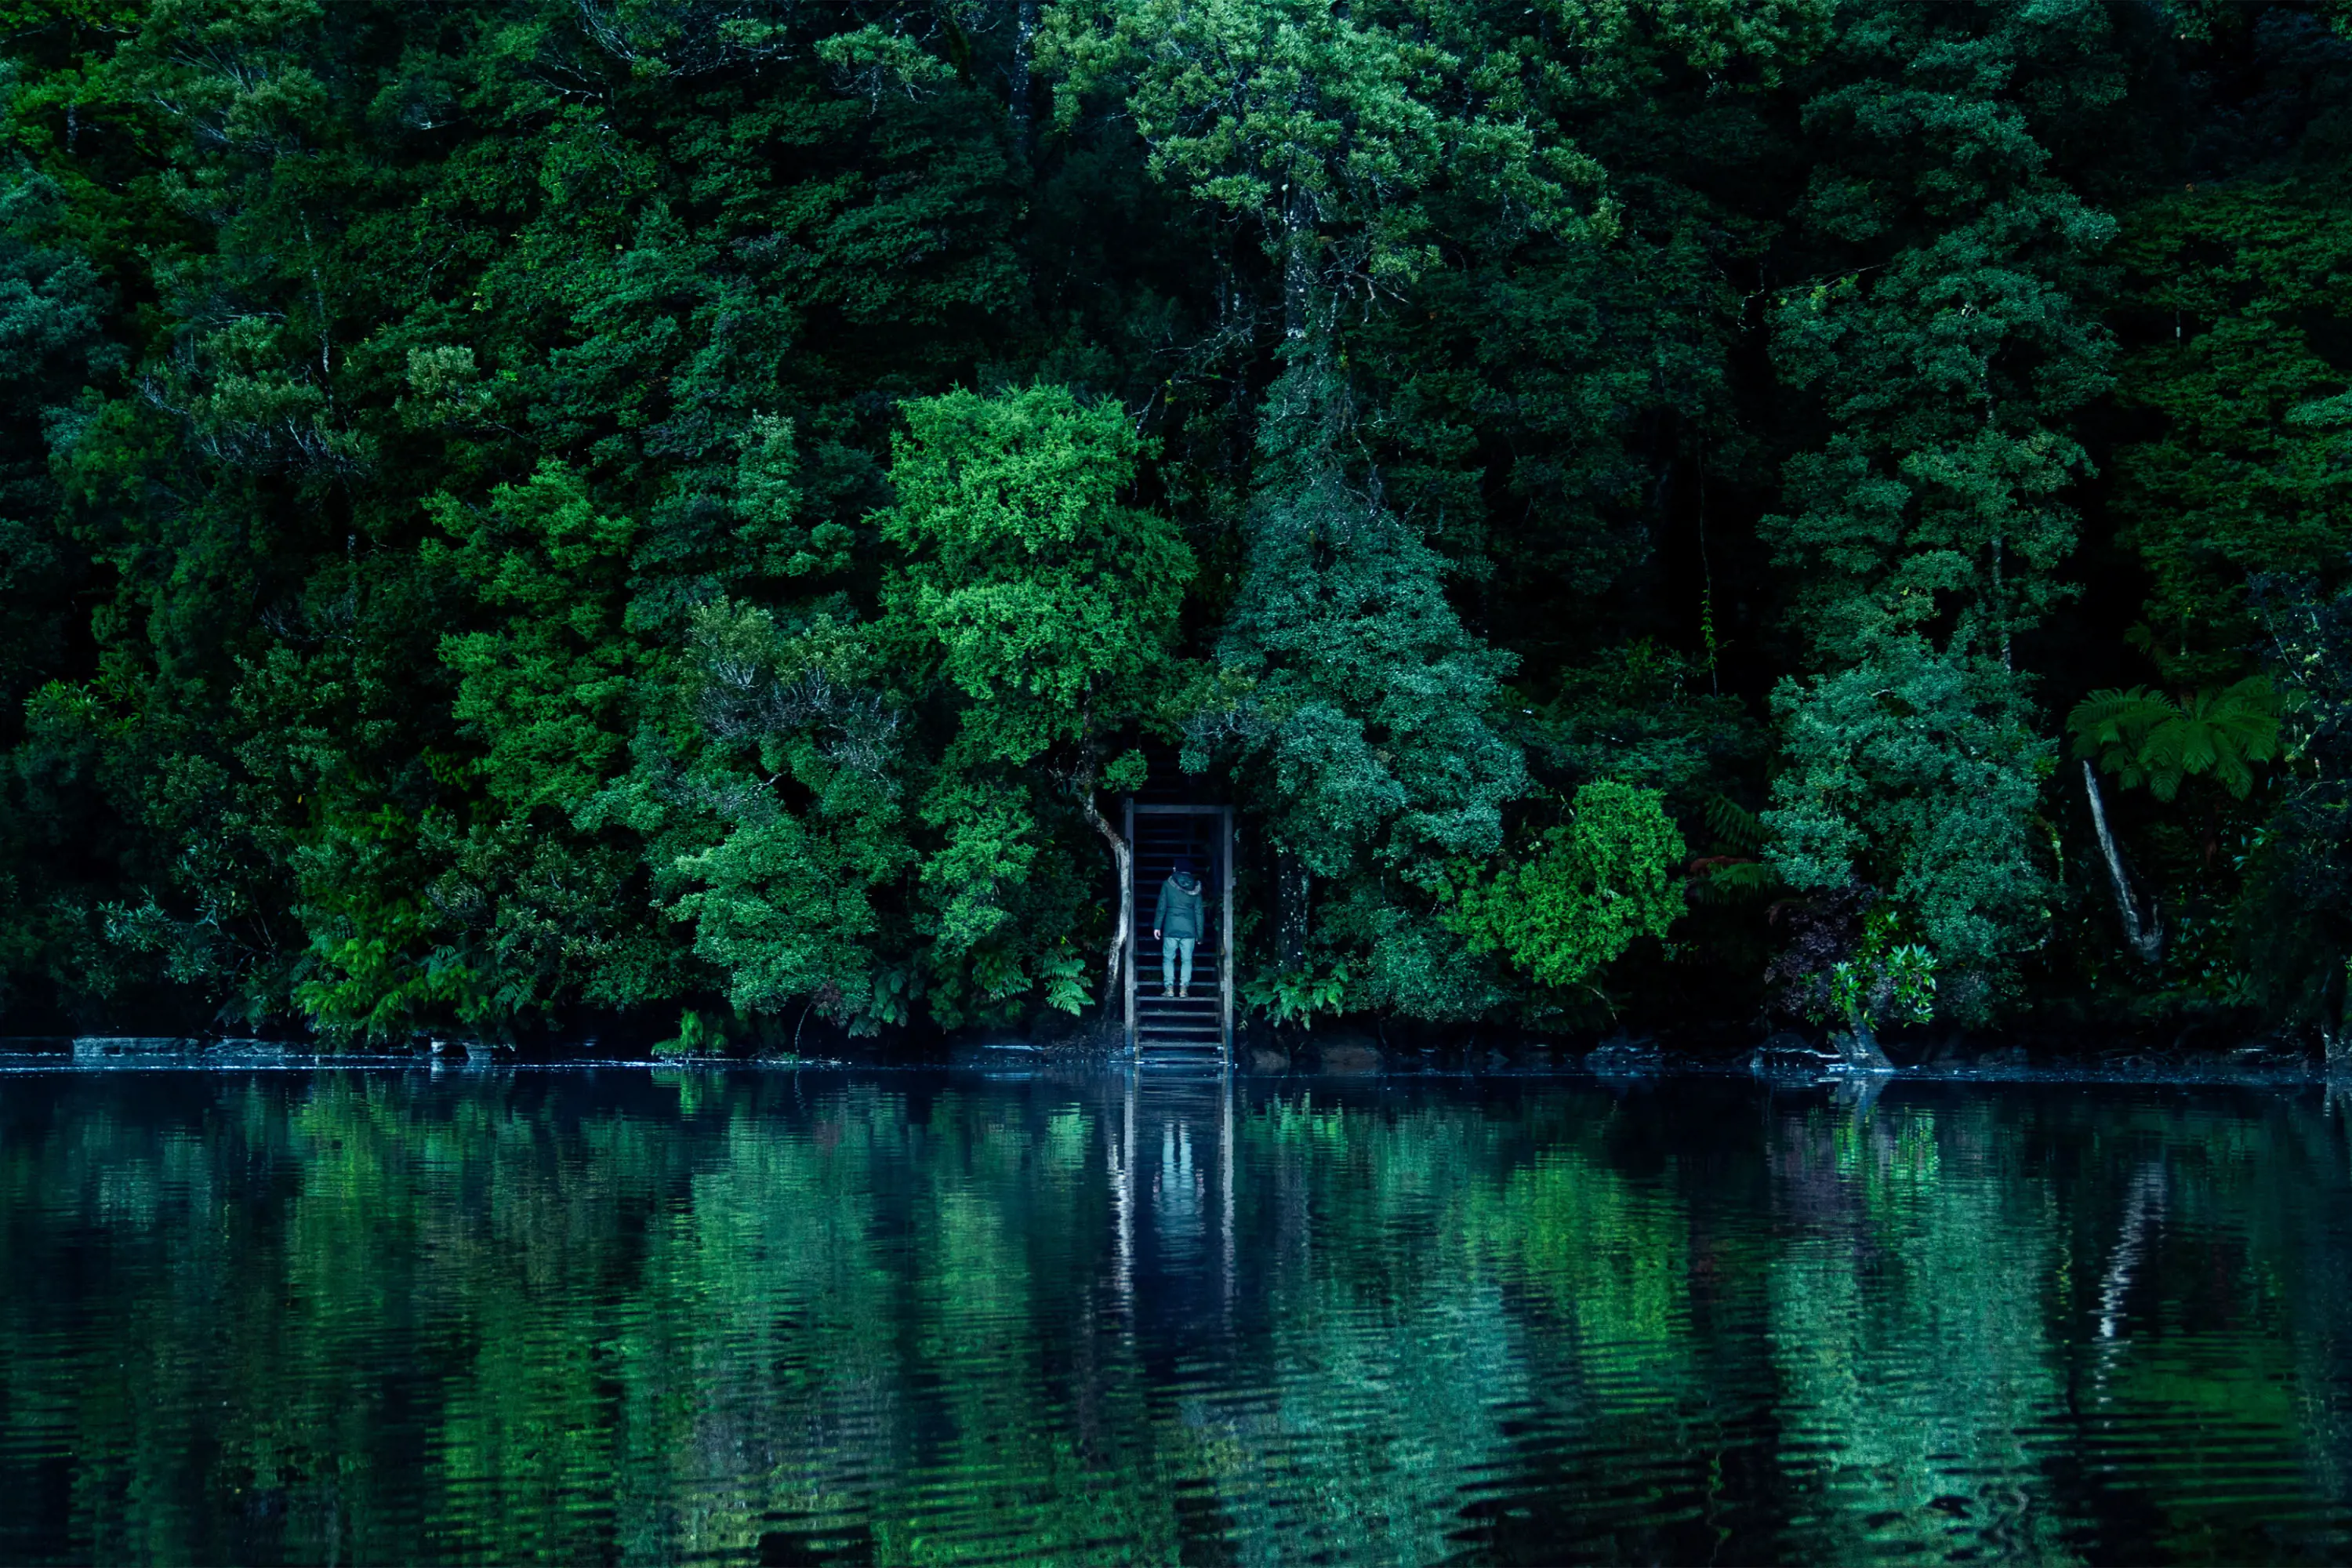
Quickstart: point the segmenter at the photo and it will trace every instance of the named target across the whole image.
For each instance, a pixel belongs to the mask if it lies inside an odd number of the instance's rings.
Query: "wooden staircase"
[[[1232,808],[1150,799],[1149,795],[1125,803],[1125,830],[1133,853],[1134,919],[1127,974],[1126,1019],[1128,1046],[1143,1066],[1221,1071],[1230,1064],[1234,1005],[1232,976]],[[1180,857],[1189,856],[1201,883],[1208,928],[1196,942],[1192,983],[1184,997],[1166,994],[1175,976],[1164,973],[1161,944],[1151,937],[1151,922],[1160,892]]]

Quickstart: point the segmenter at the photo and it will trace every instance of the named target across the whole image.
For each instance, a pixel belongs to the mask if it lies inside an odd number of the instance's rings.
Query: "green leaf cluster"
[[[1562,989],[1584,984],[1642,937],[1663,939],[1684,907],[1684,890],[1678,873],[1688,849],[1656,791],[1604,780],[1580,788],[1563,823],[1543,832],[1535,853],[1488,876],[1468,879],[1456,894],[1446,922],[1465,936],[1474,952],[1500,952],[1540,984]]]

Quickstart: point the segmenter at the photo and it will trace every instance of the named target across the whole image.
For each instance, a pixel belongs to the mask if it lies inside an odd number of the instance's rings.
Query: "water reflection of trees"
[[[63,1081],[0,1100],[9,1292],[0,1293],[0,1430],[10,1472],[53,1479],[0,1492],[0,1546],[11,1556],[267,1560],[406,1556],[939,1560],[1023,1550],[1070,1559],[1294,1558],[1995,1555],[2259,1555],[2335,1549],[2347,1496],[2345,1210],[2352,1145],[2323,1104],[2028,1093],[1767,1100],[1730,1084],[1626,1096],[1553,1086],[1510,1097],[1164,1092],[1112,1080],[1004,1085],[644,1075]]]

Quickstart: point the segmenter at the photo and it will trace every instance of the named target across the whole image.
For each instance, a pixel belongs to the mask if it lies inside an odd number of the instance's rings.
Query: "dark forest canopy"
[[[817,1016],[852,1031],[1008,1023],[1100,1000],[1109,862],[1097,814],[1150,776],[1243,807],[1245,993],[1274,1015],[1337,1009],[1549,1028],[1800,1015],[1837,1021],[2231,1018],[2336,1032],[2352,928],[2352,18],[2331,5],[2108,0],[16,0],[6,11],[0,214],[1,1029],[142,1023],[313,1030],[334,1041],[565,1030],[621,1017],[693,1041]]]

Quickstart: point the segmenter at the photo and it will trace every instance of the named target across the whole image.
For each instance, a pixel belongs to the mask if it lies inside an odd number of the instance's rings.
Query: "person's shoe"
[[[1162,992],[1163,999],[1173,997],[1176,994],[1174,990],[1171,987],[1163,985]]]
[[[1189,998],[1189,985],[1180,987],[1177,994],[1180,998]]]

